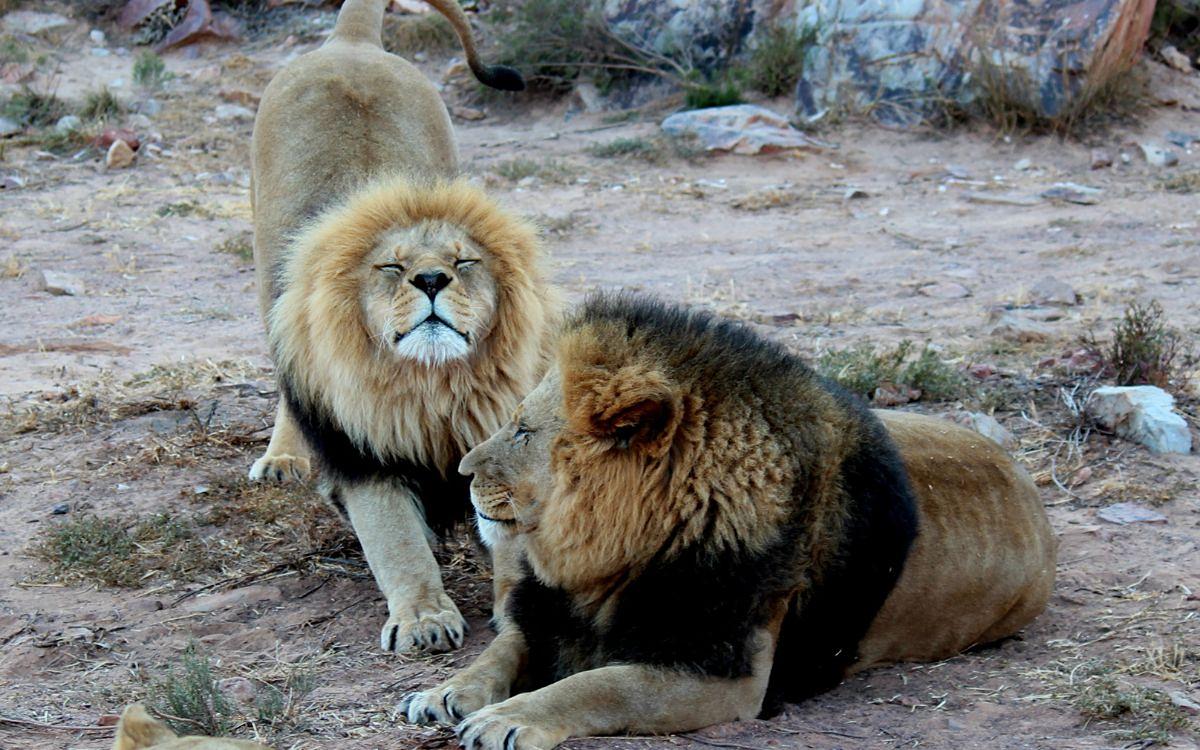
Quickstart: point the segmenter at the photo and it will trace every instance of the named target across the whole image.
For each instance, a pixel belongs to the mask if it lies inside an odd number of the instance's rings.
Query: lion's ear
[[[615,448],[662,456],[670,446],[681,418],[681,399],[676,389],[661,372],[637,365],[625,365],[613,371],[602,367],[589,367],[573,373],[564,373],[565,411],[575,430],[599,439],[612,441]]]

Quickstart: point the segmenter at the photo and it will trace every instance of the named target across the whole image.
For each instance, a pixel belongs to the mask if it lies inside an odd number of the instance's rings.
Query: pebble
[[[1178,164],[1179,160],[1178,155],[1173,152],[1155,144],[1149,143],[1138,143],[1139,147],[1148,164],[1157,167],[1169,167]]]
[[[222,104],[215,108],[214,113],[217,119],[223,121],[252,121],[255,115],[253,111],[244,106],[233,104]]]
[[[1096,514],[1101,520],[1120,525],[1124,525],[1132,523],[1166,523],[1168,519],[1165,515],[1147,507],[1135,503],[1124,502],[1111,505],[1101,509]]]
[[[106,43],[106,36],[103,30],[97,29],[92,29],[89,33],[89,38],[94,44],[103,45]]]
[[[62,117],[55,123],[54,128],[57,133],[69,133],[78,131],[82,126],[82,122],[81,118],[75,115],[67,115]]]
[[[252,681],[244,677],[229,677],[217,681],[216,686],[219,692],[238,703],[245,704],[252,704],[257,696],[257,691]]]
[[[1033,163],[1030,159],[1026,158],[1022,158],[1014,164],[1014,169],[1017,171],[1027,171],[1033,167]]]
[[[1034,283],[1029,292],[1031,300],[1038,304],[1072,306],[1077,304],[1078,296],[1074,288],[1069,284],[1053,277],[1045,277]]]
[[[1164,390],[1155,386],[1099,387],[1088,397],[1086,412],[1101,425],[1122,437],[1140,443],[1155,453],[1191,453],[1191,437],[1187,422],[1174,409],[1174,398]]]
[[[480,109],[460,106],[451,107],[451,113],[457,118],[468,121],[478,121],[486,118],[486,112]]]
[[[11,135],[21,132],[23,128],[20,123],[13,119],[6,117],[0,117],[0,137]]]
[[[53,515],[63,515],[69,513],[70,507],[68,503],[60,503],[52,507],[51,513]]]
[[[1096,148],[1091,150],[1091,157],[1090,168],[1094,170],[1111,167],[1113,164],[1113,156],[1105,149]]]
[[[918,288],[917,293],[924,296],[941,299],[958,299],[971,296],[971,291],[963,285],[955,282],[938,282]]]
[[[128,143],[120,139],[115,139],[108,149],[105,158],[105,164],[107,169],[121,169],[126,168],[132,165],[135,159],[135,153]]]
[[[39,288],[53,295],[62,296],[80,296],[86,292],[86,287],[80,278],[71,273],[42,269],[40,273],[38,283]]]
[[[1185,73],[1190,73],[1194,71],[1191,59],[1185,54],[1181,52],[1173,45],[1166,44],[1159,50],[1159,54],[1168,65],[1178,71]]]

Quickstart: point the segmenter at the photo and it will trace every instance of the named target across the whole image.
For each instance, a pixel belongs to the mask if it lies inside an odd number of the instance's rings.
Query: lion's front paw
[[[461,647],[467,628],[466,622],[448,596],[441,594],[429,603],[398,607],[389,617],[381,633],[381,649],[399,654],[406,654],[424,650],[434,652],[448,651]]]
[[[504,698],[481,686],[472,684],[455,684],[453,679],[438,687],[424,691],[411,693],[404,697],[399,705],[399,709],[408,722],[416,724],[454,724],[484,707]]]
[[[566,733],[541,725],[524,715],[514,699],[484,708],[470,715],[456,727],[455,732],[462,747],[468,750],[550,750],[568,738]]]
[[[307,478],[311,470],[309,458],[302,456],[283,453],[273,455],[269,453],[259,458],[252,466],[249,472],[249,479],[256,481],[274,481],[281,482],[289,480],[302,481]]]

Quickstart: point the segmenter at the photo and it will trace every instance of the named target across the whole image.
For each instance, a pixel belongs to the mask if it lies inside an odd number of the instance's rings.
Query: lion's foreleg
[[[284,481],[289,480],[302,481],[310,474],[309,450],[299,427],[292,416],[285,399],[281,397],[276,411],[276,415],[271,437],[265,454],[252,465],[248,475],[251,480]]]
[[[462,670],[438,687],[407,695],[399,706],[409,722],[422,724],[435,723],[454,723],[486,706],[502,701],[508,697],[525,664],[526,648],[523,636],[514,628],[505,628],[470,666]]]
[[[519,534],[495,541],[491,549],[492,557],[493,591],[493,614],[492,621],[497,630],[502,630],[505,626],[505,613],[508,596],[520,581],[523,575],[522,561],[525,557],[525,538]]]
[[[756,636],[761,644],[755,656],[752,674],[744,678],[724,679],[644,665],[614,665],[581,672],[533,692],[521,694],[482,709],[467,717],[457,728],[462,746],[484,750],[547,750],[570,737],[627,733],[654,734],[686,731],[726,721],[755,718],[760,712],[765,695],[774,651],[774,638],[765,630]]]
[[[437,563],[430,547],[429,532],[417,507],[418,500],[408,488],[399,483],[380,480],[355,484],[342,485],[334,489],[345,508],[379,588],[386,597],[390,615],[381,633],[381,648],[401,653],[419,650],[443,651],[460,647],[467,626],[457,608],[444,591]]]

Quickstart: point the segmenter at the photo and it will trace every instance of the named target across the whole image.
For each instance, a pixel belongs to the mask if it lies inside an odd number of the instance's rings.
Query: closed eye
[[[375,266],[376,269],[387,273],[399,275],[404,273],[404,266],[398,263],[388,263],[386,264],[382,264]]]
[[[523,424],[518,424],[513,436],[513,442],[527,442],[531,436],[535,431]]]
[[[459,270],[465,270],[475,265],[480,262],[480,259],[460,259],[455,262],[455,267]]]

